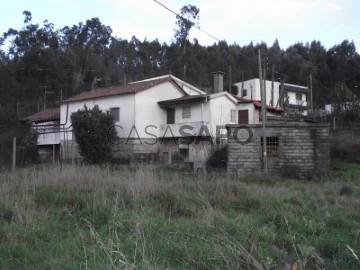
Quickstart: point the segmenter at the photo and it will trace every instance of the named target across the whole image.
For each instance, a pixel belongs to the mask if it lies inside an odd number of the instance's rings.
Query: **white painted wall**
[[[212,136],[216,136],[216,126],[224,125],[232,123],[231,122],[231,110],[238,110],[238,104],[229,99],[227,96],[223,95],[215,98],[211,98],[210,101],[210,106],[209,108],[211,117],[209,130]]]
[[[127,137],[131,130],[131,128],[134,124],[135,101],[134,94],[123,94],[125,95],[120,95],[108,97],[104,97],[100,99],[87,100],[61,104],[60,121],[62,131],[65,126],[65,139],[64,137],[64,133],[61,134],[61,140],[71,140],[72,138],[71,117],[70,119],[72,113],[84,108],[84,105],[91,109],[96,105],[98,105],[100,109],[104,111],[109,110],[113,107],[120,107],[120,117],[119,122],[114,123],[124,128],[118,130],[118,135],[122,137],[121,135],[123,134]],[[68,114],[67,111],[67,105],[68,107]]]
[[[297,92],[294,92],[286,91],[289,98],[289,104],[296,105],[298,105],[307,106],[306,95],[305,93],[299,93],[302,97],[301,101],[297,101],[296,96]]]
[[[250,80],[244,82],[244,89],[247,89],[247,95],[243,97],[248,99],[255,100],[261,100],[260,81],[258,78]],[[266,83],[266,104],[269,105],[270,103],[272,91],[272,82],[267,80]],[[274,96],[273,103],[275,107],[277,103],[278,102],[279,96],[280,83],[278,82],[274,82]],[[238,95],[240,97],[242,97],[242,83],[240,82],[235,84],[233,84],[237,86],[239,90]]]
[[[173,99],[182,97],[184,94],[170,82],[165,83],[161,84],[144,91],[140,92],[135,95],[135,125],[139,134],[140,138],[154,138],[154,136],[147,134],[145,130],[147,126],[152,125],[156,127],[148,127],[147,131],[152,134],[159,135],[160,125],[165,124],[167,120],[167,116],[166,109],[161,108],[158,104],[159,101]]]
[[[179,105],[175,106],[175,123],[187,123],[191,122],[204,121],[204,118],[209,119],[208,113],[205,107],[209,107],[204,102],[202,105],[201,101],[196,103],[191,103]],[[189,118],[183,118],[183,107],[190,107],[191,109],[191,117]]]
[[[38,145],[50,145],[59,144],[60,142],[59,121],[50,121],[46,122],[38,123],[33,123],[31,127],[34,130],[38,133],[37,144]]]
[[[237,110],[248,110],[248,114],[249,118],[248,120],[249,124],[254,124],[258,123],[258,114],[256,114],[257,110],[255,108],[254,104],[250,103],[242,103],[238,104]],[[236,123],[238,123],[237,121]],[[238,118],[238,115],[237,116]]]
[[[260,80],[256,78],[256,79],[249,80],[244,82],[244,89],[247,89],[247,95],[243,97],[248,99],[257,100],[261,100],[260,85]],[[274,82],[274,101],[273,106],[277,106],[279,99],[280,87],[280,83],[278,82]],[[272,82],[268,80],[266,82],[266,104],[269,105],[270,103],[272,88]],[[289,103],[295,105],[299,105],[298,101],[296,99],[296,93],[298,93],[299,92],[290,91],[286,90],[289,96]],[[238,88],[239,89],[238,96],[242,98],[242,93],[241,91],[242,87],[242,83],[240,82],[235,84]],[[306,93],[301,93],[303,103],[299,103],[306,107],[307,105],[306,98]]]

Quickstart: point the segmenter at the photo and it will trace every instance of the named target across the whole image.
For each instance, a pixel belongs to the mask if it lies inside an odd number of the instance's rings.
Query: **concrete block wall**
[[[278,157],[268,157],[268,173],[274,174],[302,179],[310,179],[316,176],[329,174],[330,166],[330,129],[328,124],[318,124],[303,122],[292,122],[290,123],[279,123],[267,125],[266,134],[267,137],[278,137]],[[243,144],[236,142],[233,135],[236,125],[228,126],[231,134],[229,138],[228,149],[228,160],[227,169],[228,173],[240,177],[250,176],[263,171],[263,162],[261,142],[261,138],[263,135],[261,125],[250,125],[253,134],[253,138],[250,142]]]

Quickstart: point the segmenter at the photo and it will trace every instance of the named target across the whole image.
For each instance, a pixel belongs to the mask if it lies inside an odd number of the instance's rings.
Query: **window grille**
[[[266,137],[267,155],[267,157],[279,157],[279,137]],[[264,152],[263,143],[263,137],[261,137],[261,141],[262,155],[262,157]]]

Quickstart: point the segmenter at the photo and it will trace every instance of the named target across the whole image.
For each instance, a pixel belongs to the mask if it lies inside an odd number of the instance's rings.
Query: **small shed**
[[[330,128],[329,124],[316,123],[303,121],[299,121],[282,120],[280,121],[269,121],[266,127],[266,140],[264,140],[262,125],[227,125],[228,132],[229,136],[228,141],[228,153],[227,170],[228,174],[240,177],[246,177],[263,171],[264,161],[263,146],[266,141],[267,149],[267,163],[268,173],[277,175],[302,179],[310,179],[316,176],[322,176],[328,174],[330,170]]]

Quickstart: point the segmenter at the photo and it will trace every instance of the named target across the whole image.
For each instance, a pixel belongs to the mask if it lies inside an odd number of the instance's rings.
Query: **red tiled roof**
[[[266,108],[269,110],[277,111],[278,112],[282,112],[283,110],[279,108],[268,105],[266,105]],[[256,107],[260,107],[261,109],[261,101],[257,100],[255,100],[252,102]]]
[[[169,77],[152,80],[131,83],[126,85],[114,86],[105,88],[97,89],[92,91],[86,92],[80,94],[62,101],[62,103],[69,102],[85,100],[92,99],[97,99],[103,97],[112,96],[130,93],[137,93],[148,89],[154,86],[159,85],[166,82],[170,82],[182,91],[183,91],[181,87],[169,76]]]
[[[23,119],[24,121],[33,122],[42,122],[56,120],[60,120],[60,108],[56,108],[52,109],[48,109],[38,112]]]
[[[233,94],[234,97],[238,100],[242,102],[251,103],[253,103],[255,106],[260,108],[261,106],[261,101],[257,100],[251,100],[246,98],[240,97],[237,96]],[[278,112],[282,112],[283,110],[279,108],[268,105],[266,105],[266,108],[269,110],[277,111]]]

